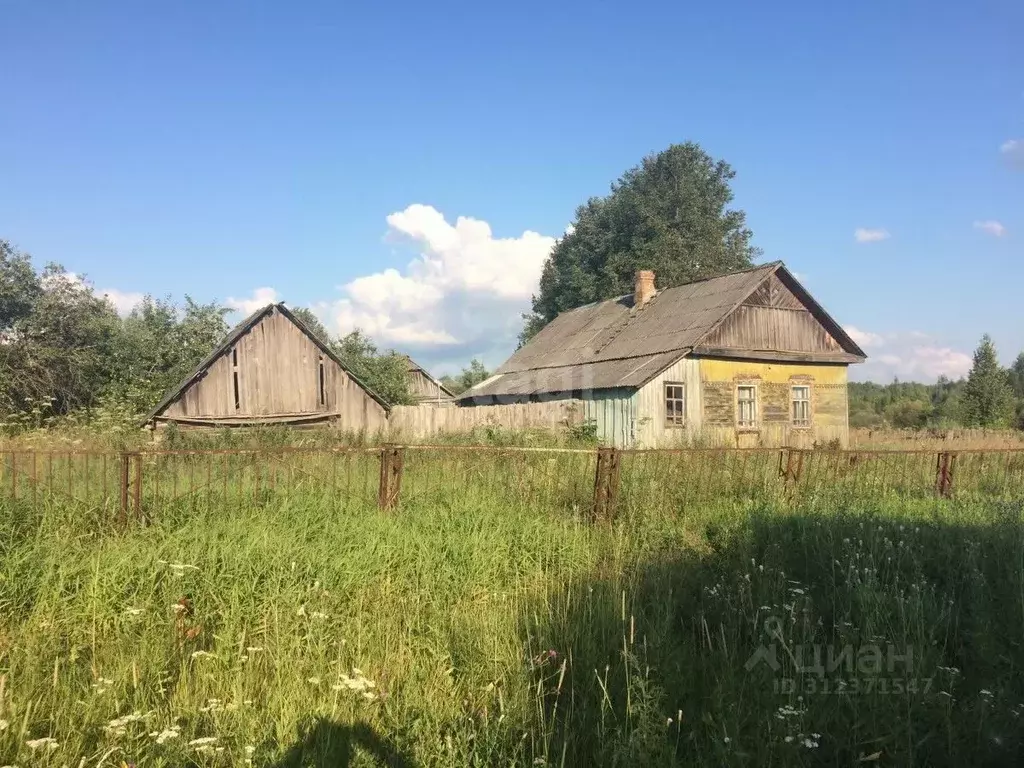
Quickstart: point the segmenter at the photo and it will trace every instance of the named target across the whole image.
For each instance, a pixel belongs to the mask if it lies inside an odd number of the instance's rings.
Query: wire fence
[[[244,511],[279,503],[316,504],[337,512],[378,508],[395,512],[410,506],[494,503],[570,512],[601,519],[650,510],[675,513],[694,505],[761,500],[797,504],[877,498],[1024,501],[1024,450],[926,451],[814,451],[787,449],[689,449],[671,450],[543,449],[453,446],[387,446],[374,448],[109,452],[0,452],[0,505],[36,508],[57,504],[116,524],[150,523],[203,510]]]

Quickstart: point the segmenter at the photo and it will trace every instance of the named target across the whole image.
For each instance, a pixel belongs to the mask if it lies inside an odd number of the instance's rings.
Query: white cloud
[[[934,382],[941,374],[954,379],[966,375],[972,364],[972,355],[943,345],[928,335],[919,331],[895,332],[881,334],[850,327],[844,328],[860,346],[870,350],[866,363],[851,367],[851,377],[860,380],[869,380],[885,383],[896,377],[906,381]]]
[[[97,292],[105,296],[105,297],[110,304],[112,304],[119,315],[129,315],[132,309],[143,301],[145,294],[138,292],[127,292],[116,289],[105,289]]]
[[[487,349],[509,349],[522,325],[521,314],[529,310],[531,295],[536,291],[543,264],[556,240],[529,230],[514,238],[496,238],[487,222],[468,217],[458,217],[452,225],[441,213],[429,205],[415,204],[388,216],[388,240],[411,243],[420,253],[402,270],[388,269],[355,279],[340,287],[342,298],[315,304],[313,309],[335,332],[346,333],[358,327],[385,346],[432,351],[431,360],[445,356],[445,351],[464,350],[452,355],[485,354]]]
[[[994,220],[983,220],[981,221],[976,221],[972,224],[974,228],[996,237],[1001,237],[1006,234],[1006,229],[1004,225],[998,221]]]
[[[123,291],[113,288],[94,289],[94,295],[104,297],[114,308],[118,314],[124,316],[129,314],[135,306],[141,303],[145,297],[145,293],[137,292]],[[45,279],[49,281],[62,280],[77,288],[86,288],[91,287],[91,282],[74,272],[64,272],[57,275],[50,275]]]
[[[261,287],[255,289],[250,297],[246,298],[239,298],[229,297],[225,299],[225,305],[231,309],[239,312],[245,315],[249,315],[270,303],[275,303],[277,300],[277,294],[276,290],[270,287]]]
[[[1024,139],[1012,139],[1003,143],[1000,147],[1000,152],[1010,164],[1016,167],[1024,168]]]
[[[890,238],[890,233],[884,229],[857,228],[854,233],[855,240],[859,243],[866,243],[882,241]]]
[[[866,331],[861,330],[853,326],[845,326],[844,329],[857,345],[865,349],[875,346],[879,346],[885,342],[881,335]]]

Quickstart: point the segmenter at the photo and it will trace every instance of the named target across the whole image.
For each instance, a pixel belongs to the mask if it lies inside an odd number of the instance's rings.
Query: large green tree
[[[310,332],[330,348],[336,350],[338,345],[322,322],[313,311],[305,307],[299,307],[291,309],[292,314],[303,323]]]
[[[408,359],[392,350],[381,353],[374,342],[358,328],[338,340],[333,346],[342,361],[361,381],[391,405],[413,404],[415,401],[409,390]]]
[[[119,332],[119,320],[113,307],[102,297],[97,296],[88,282],[55,264],[48,265],[42,272],[36,273],[26,255],[17,253],[5,242],[0,248],[0,369],[0,410],[7,413],[63,414],[75,409],[94,405],[107,388],[113,355]]]
[[[528,339],[561,311],[633,291],[636,270],[654,269],[659,289],[710,275],[749,267],[761,251],[751,245],[752,234],[743,211],[731,208],[733,194],[730,183],[736,174],[728,163],[712,158],[698,144],[688,141],[644,158],[640,165],[629,170],[612,185],[609,196],[593,198],[578,208],[571,229],[556,244],[544,266],[538,292],[533,298],[533,313],[527,317],[521,340]]]
[[[963,421],[968,426],[991,428],[1005,427],[1011,424],[1014,416],[1014,404],[1013,393],[1007,373],[999,364],[995,347],[989,335],[985,334],[974,354],[973,364],[962,392],[960,405]]]
[[[454,394],[459,395],[492,375],[478,358],[473,358],[468,366],[464,368],[457,376],[446,375],[441,378],[441,382]]]
[[[118,342],[113,352],[110,389],[104,404],[124,409],[127,413],[136,415],[146,412],[156,404],[165,392],[178,383],[198,365],[227,333],[226,308],[215,303],[201,304],[186,296],[184,307],[166,299],[156,299],[147,295],[122,321]]]

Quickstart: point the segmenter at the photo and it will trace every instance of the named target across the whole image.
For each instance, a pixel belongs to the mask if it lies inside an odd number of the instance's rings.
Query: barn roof
[[[644,306],[635,309],[633,294],[594,303],[561,313],[498,369],[495,375],[463,394],[462,399],[501,395],[523,395],[591,389],[638,388],[697,347],[772,275],[777,275],[843,349],[844,362],[864,360],[864,352],[795,279],[780,261],[712,277],[658,291]]]
[[[270,303],[254,312],[237,324],[197,367],[175,387],[171,389],[154,409],[145,418],[145,424],[160,415],[168,406],[179,398],[190,386],[201,378],[209,367],[222,355],[227,353],[239,339],[251,330],[267,315],[276,309],[296,326],[327,356],[342,368],[350,378],[354,381],[388,412],[391,406],[358,378],[326,344],[322,341],[295,315],[282,303]]]

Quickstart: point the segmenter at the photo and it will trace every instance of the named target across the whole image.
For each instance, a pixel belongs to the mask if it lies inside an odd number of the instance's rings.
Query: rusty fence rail
[[[204,509],[212,511],[248,510],[272,503],[314,503],[338,512],[363,509],[397,510],[404,505],[437,505],[493,503],[569,511],[601,520],[643,510],[677,511],[696,504],[765,499],[806,505],[833,498],[842,502],[874,498],[1024,501],[1024,450],[924,451],[814,451],[790,449],[655,449],[651,450],[506,448],[475,446],[386,446],[370,448],[185,451],[89,452],[0,451],[0,503],[36,507],[55,504],[88,510],[102,520],[151,522],[165,516]]]

